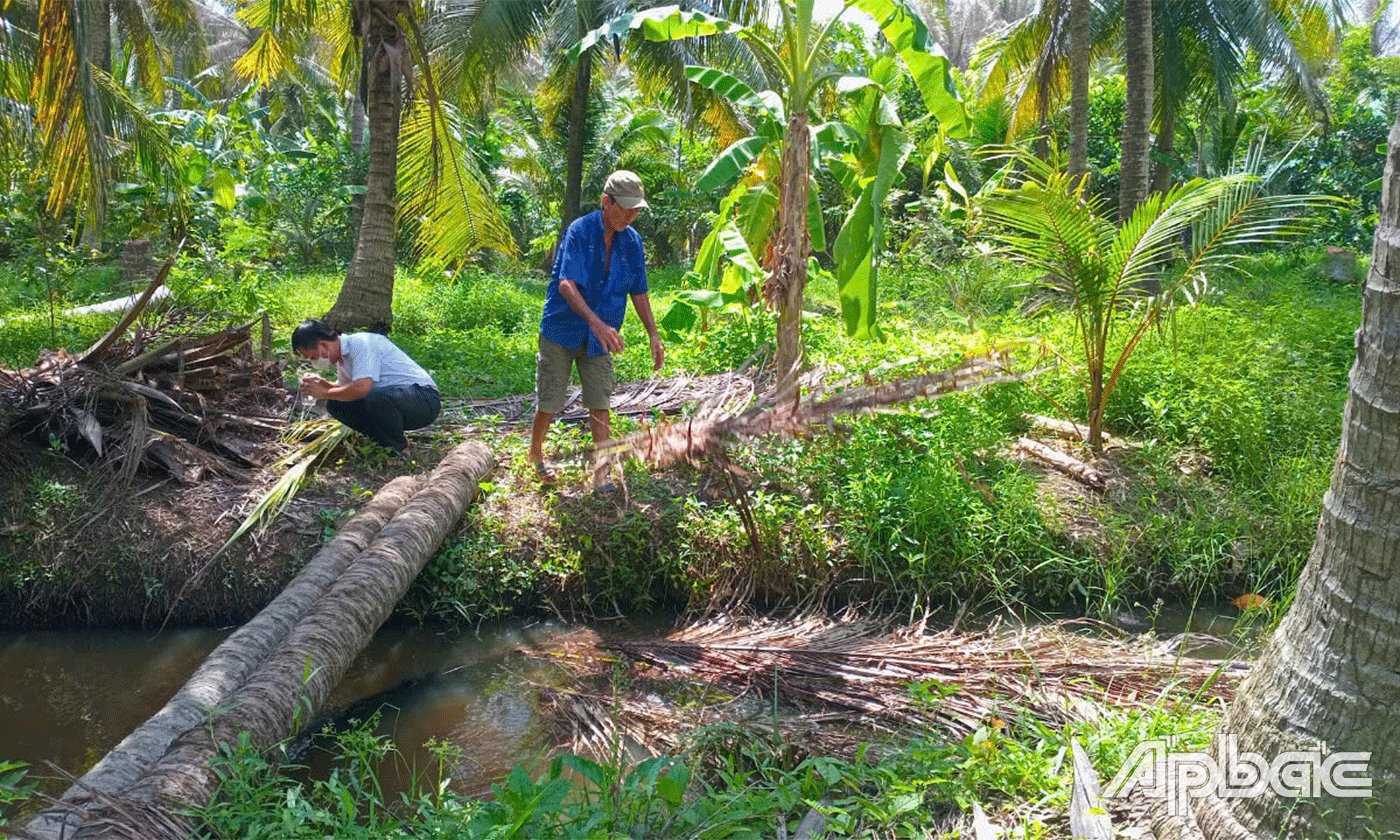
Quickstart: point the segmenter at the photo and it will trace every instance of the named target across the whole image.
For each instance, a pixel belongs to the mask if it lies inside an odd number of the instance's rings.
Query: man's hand
[[[617,330],[598,319],[593,323],[592,330],[606,351],[612,354],[620,353],[624,347],[623,342]]]
[[[650,346],[651,354],[654,365],[654,372],[660,371],[664,364],[665,356],[664,348],[661,340],[658,334],[654,332],[650,336]]]
[[[300,380],[301,391],[319,400],[326,399],[328,390],[331,386],[327,380],[320,376],[313,374],[305,374]]]

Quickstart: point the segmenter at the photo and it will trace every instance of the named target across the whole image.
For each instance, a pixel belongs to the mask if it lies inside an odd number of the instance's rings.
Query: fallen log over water
[[[457,521],[495,460],[481,443],[467,442],[455,448],[427,478],[394,479],[326,546],[278,599],[218,648],[165,708],[134,733],[57,802],[22,830],[0,828],[19,838],[184,838],[193,827],[186,810],[206,804],[219,781],[208,764],[222,744],[234,743],[246,731],[257,748],[268,749],[294,733],[318,712],[352,660],[365,646]]]

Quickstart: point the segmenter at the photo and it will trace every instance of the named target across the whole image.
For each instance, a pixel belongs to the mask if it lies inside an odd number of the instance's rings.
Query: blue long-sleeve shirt
[[[589,355],[605,355],[606,351],[581,316],[574,312],[559,290],[559,279],[566,278],[575,283],[588,306],[603,322],[617,330],[623,324],[628,296],[648,292],[645,258],[641,236],[630,226],[614,236],[608,265],[604,266],[605,244],[601,210],[596,210],[577,219],[568,227],[558,250],[543,310],[540,335],[568,349],[580,349],[586,341]]]

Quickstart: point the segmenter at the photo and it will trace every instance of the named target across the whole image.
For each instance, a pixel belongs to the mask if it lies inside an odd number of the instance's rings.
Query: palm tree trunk
[[[1172,97],[1163,103],[1159,127],[1156,137],[1156,147],[1159,158],[1155,164],[1152,185],[1153,193],[1164,193],[1171,188],[1172,180],[1172,166],[1167,162],[1174,154],[1175,125],[1177,106]]]
[[[84,50],[88,64],[109,74],[112,70],[111,59],[111,0],[84,0],[82,19]],[[96,251],[101,249],[104,236],[103,213],[89,212],[85,217],[81,241],[85,249]]]
[[[763,289],[765,299],[779,311],[776,333],[776,369],[781,386],[800,370],[804,353],[801,332],[801,318],[810,243],[807,232],[810,143],[807,111],[795,111],[789,119],[782,161],[778,227],[769,277]]]
[[[395,55],[404,56],[408,49],[403,36],[392,22],[398,4],[384,0],[375,0],[375,6],[384,6],[367,15],[363,48],[364,71],[367,75],[367,116],[370,133],[370,150],[363,216],[360,223],[355,253],[336,302],[324,320],[338,330],[361,328],[387,333],[392,325],[392,301],[394,284],[397,196],[397,154],[399,141],[401,69]]]
[[[363,187],[363,179],[359,175],[362,156],[364,152],[364,140],[366,129],[366,112],[364,104],[357,91],[352,94],[350,122],[350,140],[356,163],[355,176],[352,183]],[[350,231],[357,241],[365,206],[365,196],[363,192],[352,196],[350,215]]]
[[[1087,152],[1089,109],[1089,61],[1090,57],[1089,0],[1071,0],[1070,15],[1071,55],[1070,59],[1071,81],[1069,174],[1076,179],[1082,179],[1087,173]]]
[[[99,796],[116,797],[124,793],[165,754],[176,736],[208,719],[208,709],[224,706],[228,697],[269,656],[394,515],[423,485],[423,477],[405,475],[389,482],[319,550],[286,588],[250,621],[219,645],[164,707],[124,739],[61,797],[63,805],[38,814],[25,829],[37,840],[55,840],[70,835],[77,823],[73,809],[95,805]]]
[[[1270,638],[1216,733],[1217,742],[1228,735],[1238,736],[1238,750],[1259,753],[1267,762],[1287,751],[1325,742],[1329,751],[1370,751],[1366,773],[1377,782],[1374,798],[1324,797],[1303,802],[1281,798],[1268,788],[1258,798],[1195,799],[1195,815],[1209,840],[1288,837],[1367,836],[1400,826],[1400,800],[1385,788],[1400,772],[1400,620],[1400,515],[1393,489],[1400,484],[1400,247],[1400,119],[1390,132],[1381,211],[1363,303],[1341,441],[1309,561],[1300,577],[1291,609]]]
[[[542,269],[547,271],[552,269],[555,251],[569,225],[581,214],[583,169],[587,128],[588,103],[591,91],[592,54],[586,53],[580,56],[575,73],[573,93],[571,101],[567,143],[567,164],[565,193],[561,207],[561,222],[555,246],[546,256]]]
[[[1149,167],[1150,130],[1153,107],[1153,88],[1154,80],[1153,61],[1152,0],[1124,0],[1126,87],[1126,104],[1121,146],[1122,156],[1118,213],[1120,222],[1126,220],[1148,194],[1150,172]]]
[[[101,808],[73,835],[76,839],[141,837],[158,840],[188,837],[191,827],[184,812],[207,803],[220,781],[208,764],[223,744],[236,744],[244,732],[257,749],[268,750],[309,722],[320,709],[354,657],[364,648],[456,522],[495,460],[481,443],[469,442],[456,447],[431,474],[422,489],[398,511],[364,551],[335,580],[264,662],[224,701],[224,710],[176,737],[165,755],[120,798],[121,808]]]

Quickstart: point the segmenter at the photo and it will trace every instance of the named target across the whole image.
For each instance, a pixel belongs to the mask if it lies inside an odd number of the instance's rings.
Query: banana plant
[[[858,8],[874,17],[891,48],[913,78],[927,108],[950,134],[963,134],[968,119],[954,86],[949,62],[932,40],[921,19],[901,0],[849,0],[831,20],[821,25],[813,20],[815,0],[780,2],[781,22],[776,33],[671,5],[623,15],[588,33],[570,52],[574,56],[601,40],[636,33],[653,42],[725,34],[739,36],[777,85],[762,92],[715,68],[688,68],[688,78],[751,111],[756,117],[755,133],[728,146],[702,174],[696,187],[718,188],[739,181],[722,202],[713,233],[697,258],[696,272],[711,279],[720,271],[720,256],[730,257],[731,279],[752,269],[733,261],[736,230],[749,246],[748,254],[763,253],[767,275],[762,285],[763,298],[778,311],[776,367],[782,379],[790,378],[802,365],[801,312],[814,228],[820,228],[820,206],[813,215],[814,130],[809,115],[815,95],[830,85],[850,94],[881,85],[874,80],[848,76],[822,63],[823,49],[833,26],[849,9]],[[875,291],[873,254],[878,245],[880,219],[872,204],[886,194],[893,177],[879,178],[862,168],[856,184],[870,193],[847,220],[852,232],[837,242],[838,259],[849,263],[840,287],[847,330],[853,337],[874,335]],[[893,142],[888,153],[882,140],[873,138],[871,148],[901,164],[908,153],[906,140]]]

